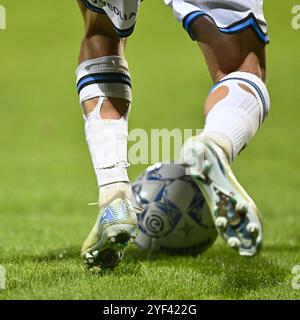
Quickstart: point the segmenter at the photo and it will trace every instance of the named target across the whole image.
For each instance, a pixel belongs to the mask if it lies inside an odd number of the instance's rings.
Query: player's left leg
[[[137,226],[136,211],[133,205],[131,187],[127,172],[127,154],[128,116],[131,103],[131,80],[127,62],[124,55],[125,43],[123,36],[129,35],[133,30],[135,20],[133,15],[132,21],[124,21],[117,15],[112,13],[109,7],[102,3],[98,2],[78,0],[85,26],[85,33],[80,47],[79,65],[77,69],[77,88],[84,113],[86,138],[93,163],[99,189],[99,213],[94,226],[82,246],[81,254],[88,267],[99,266],[103,268],[113,268],[121,261],[123,250],[127,245],[129,240],[135,238],[137,233]],[[138,0],[125,1],[114,1],[120,11],[137,10]]]
[[[187,141],[182,152],[183,160],[189,167],[191,174],[199,180],[199,185],[211,210],[217,227],[222,236],[230,246],[238,250],[241,255],[254,255],[260,250],[262,243],[262,227],[259,213],[253,201],[237,181],[230,167],[230,163],[250,141],[263,123],[269,111],[269,97],[267,89],[264,83],[265,77],[265,43],[267,37],[260,28],[254,15],[257,8],[244,1],[245,6],[248,10],[241,13],[238,1],[222,2],[216,2],[208,1],[204,4],[199,2],[199,8],[203,9],[206,5],[206,12],[182,0],[170,0],[177,14],[184,15],[183,24],[194,40],[198,42],[204,55],[213,80],[214,84],[205,103],[205,112],[206,120],[204,129],[202,134]],[[219,26],[226,24],[226,20],[235,20],[240,14],[245,16],[225,28]]]

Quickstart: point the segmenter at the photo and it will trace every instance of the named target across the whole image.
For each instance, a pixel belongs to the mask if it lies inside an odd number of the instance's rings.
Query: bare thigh
[[[79,58],[79,63],[86,60],[105,56],[112,55],[124,56],[124,52],[126,41],[118,37],[115,31],[112,23],[106,14],[96,13],[88,9],[84,6],[80,0],[77,0],[79,6],[84,20],[84,35],[82,40]]]
[[[110,20],[105,14],[96,13],[86,8],[81,1],[77,0],[79,6],[84,20],[84,35],[81,44],[79,56],[79,63],[88,60],[102,57],[115,55],[124,57],[124,53],[126,44],[126,40],[118,37]],[[127,101],[122,99],[117,98],[107,97],[106,101],[105,101],[101,110],[101,115],[103,118],[114,119],[118,119],[127,112],[129,105]],[[84,102],[84,110],[85,114],[89,114],[94,109],[98,102],[99,98],[93,98],[95,99],[88,100]]]
[[[223,77],[232,72],[239,71],[252,73],[256,75],[264,81],[266,77],[266,55],[265,44],[261,42],[251,29],[246,30],[242,32],[230,35],[220,32],[214,24],[205,17],[202,17],[195,21],[192,26],[191,30],[201,49],[207,64],[213,82],[217,82]]]

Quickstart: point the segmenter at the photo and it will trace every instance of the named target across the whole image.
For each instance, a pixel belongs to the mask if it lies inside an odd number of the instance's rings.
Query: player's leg
[[[99,187],[99,214],[96,223],[82,247],[82,255],[88,266],[100,265],[102,267],[114,267],[120,260],[125,246],[130,239],[135,237],[137,232],[137,224],[135,210],[132,204],[132,195],[131,188],[127,173],[127,144],[128,128],[127,123],[129,110],[131,102],[131,81],[127,63],[124,56],[125,40],[118,36],[111,21],[106,14],[96,13],[86,8],[81,1],[78,1],[85,22],[85,32],[81,45],[77,73],[77,88],[84,113],[85,125],[85,132]]]
[[[266,78],[266,53],[265,44],[258,38],[254,32],[250,29],[234,34],[225,34],[219,31],[217,27],[210,21],[204,17],[195,21],[191,26],[191,31],[201,50],[205,58],[214,85],[211,89],[204,105],[204,112],[206,121],[203,133],[208,136],[221,146],[225,150],[230,161],[233,161],[242,149],[247,146],[253,136],[254,136],[265,119],[269,111],[269,98],[267,89],[264,83]]]
[[[201,178],[200,187],[205,195],[221,234],[230,246],[236,249],[243,255],[252,255],[258,252],[261,247],[262,239],[262,228],[259,213],[254,203],[237,181],[230,168],[229,164],[250,141],[261,125],[267,115],[269,107],[269,99],[267,90],[263,80],[265,76],[265,47],[250,29],[234,35],[224,35],[208,20],[202,18],[194,22],[192,31],[200,46],[205,57],[213,80],[215,84],[205,103],[205,125],[202,135],[196,138],[201,145],[196,151],[202,153],[199,159],[201,163],[192,167],[193,174]],[[185,153],[191,146],[187,143],[184,150]]]
[[[183,160],[189,167],[190,173],[198,179],[200,188],[205,196],[220,233],[230,246],[238,250],[241,255],[255,255],[261,247],[262,241],[262,228],[259,213],[254,203],[237,181],[230,168],[230,163],[237,155],[250,141],[264,121],[269,110],[269,97],[267,89],[263,81],[265,77],[265,43],[268,39],[262,29],[265,25],[262,12],[261,2],[235,1],[211,1],[190,3],[183,0],[166,0],[173,8],[176,15],[194,40],[198,41],[205,58],[214,83],[215,83],[205,103],[205,126],[202,134],[187,141],[183,148],[182,154]]]

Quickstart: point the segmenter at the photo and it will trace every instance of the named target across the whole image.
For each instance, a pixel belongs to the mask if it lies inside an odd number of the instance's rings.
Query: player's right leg
[[[206,117],[205,126],[202,134],[187,142],[183,149],[183,156],[187,160],[192,150],[197,152],[196,163],[190,167],[192,175],[198,179],[200,187],[210,208],[220,234],[230,247],[238,251],[240,255],[252,256],[259,252],[262,246],[263,232],[260,212],[254,202],[237,180],[231,168],[231,163],[237,156],[250,142],[262,125],[268,114],[270,105],[268,90],[264,83],[265,75],[265,45],[252,30],[248,29],[236,34],[222,34],[212,22],[204,17],[201,17],[192,24],[191,29],[195,38],[198,42],[205,57],[210,73],[215,84],[209,93],[204,108]]]
[[[85,22],[85,33],[81,45],[79,60],[79,65],[77,69],[77,88],[84,113],[86,138],[97,178],[99,190],[99,214],[95,224],[82,247],[81,254],[88,267],[99,266],[103,268],[114,268],[122,258],[123,250],[131,239],[135,238],[137,234],[137,222],[135,210],[132,204],[132,192],[127,173],[127,145],[128,127],[127,123],[129,110],[131,102],[131,81],[127,63],[124,57],[125,40],[117,35],[115,27],[105,13],[94,12],[78,1]]]
[[[259,212],[254,202],[238,182],[231,169],[230,164],[234,159],[249,143],[263,123],[268,113],[270,105],[268,90],[264,83],[265,77],[265,46],[268,41],[268,37],[266,33],[266,23],[263,16],[262,1],[232,0],[225,1],[207,0],[208,1],[165,0],[173,9],[174,13],[193,39],[197,41],[203,53],[214,84],[205,103],[205,126],[202,134],[188,140],[182,150],[182,159],[189,169],[189,173],[196,178],[214,219],[220,234],[229,246],[237,250],[240,255],[252,256],[260,251],[262,243],[262,225]]]

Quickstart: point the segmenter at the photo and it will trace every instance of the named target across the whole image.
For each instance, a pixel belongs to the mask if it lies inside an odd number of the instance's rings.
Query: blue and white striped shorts
[[[141,0],[80,0],[86,7],[94,12],[106,14],[109,17],[113,24],[116,32],[120,37],[127,37],[133,33],[136,21],[138,11]]]
[[[263,0],[164,0],[164,2],[172,8],[175,16],[183,25],[193,40],[193,36],[191,32],[191,26],[194,21],[200,17],[205,16],[209,18],[218,28],[222,32],[226,34],[230,34],[239,32],[249,28],[253,30],[261,41],[265,43],[269,43],[269,38],[267,34],[267,24],[263,12]]]

